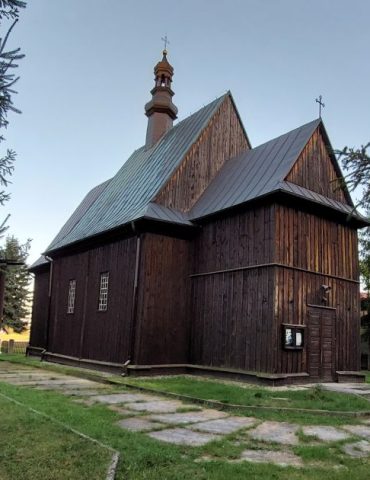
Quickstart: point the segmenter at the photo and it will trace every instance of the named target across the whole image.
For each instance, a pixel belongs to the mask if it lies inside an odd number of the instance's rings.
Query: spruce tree
[[[0,258],[5,260],[23,263],[23,265],[6,266],[5,277],[5,287],[4,308],[2,322],[2,327],[12,327],[14,331],[19,333],[26,329],[27,322],[23,321],[29,312],[29,307],[30,295],[29,286],[31,278],[26,265],[26,261],[28,257],[30,245],[30,240],[23,244],[20,243],[18,239],[13,236],[6,237],[5,245],[0,250]]]

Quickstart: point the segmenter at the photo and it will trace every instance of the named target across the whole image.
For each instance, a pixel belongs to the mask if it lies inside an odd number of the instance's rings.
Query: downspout
[[[134,276],[133,295],[132,308],[131,323],[132,327],[131,332],[131,343],[130,348],[129,361],[124,365],[126,365],[134,360],[135,352],[135,346],[137,335],[137,316],[138,294],[138,286],[139,272],[141,252],[141,239],[140,235],[137,230],[134,222],[132,220],[131,224],[132,230],[137,237],[136,248],[135,271]]]
[[[49,351],[50,328],[50,321],[51,305],[52,293],[53,271],[53,260],[52,258],[45,255],[46,261],[47,259],[50,263],[49,283],[48,296],[48,305],[47,320],[46,331],[45,346],[45,350],[43,351]],[[43,354],[42,353],[41,359],[43,358]]]

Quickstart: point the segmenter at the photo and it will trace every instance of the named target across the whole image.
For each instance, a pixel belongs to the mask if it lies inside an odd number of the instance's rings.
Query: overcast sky
[[[11,36],[11,46],[21,46],[26,56],[18,69],[21,76],[15,103],[23,111],[22,115],[11,115],[5,143],[19,153],[10,190],[13,198],[2,208],[4,216],[11,212],[9,232],[21,239],[33,238],[30,261],[35,260],[46,247],[89,189],[114,175],[133,150],[144,144],[147,119],[144,114],[144,105],[149,99],[153,81],[153,67],[161,57],[163,35],[167,34],[170,40],[168,57],[175,70],[173,86],[180,121],[230,88],[253,146],[260,144],[318,117],[318,106],[314,100],[322,93],[325,104],[323,118],[334,148],[346,145],[357,146],[370,140],[369,116],[370,106],[370,2],[366,0],[180,0],[170,2],[142,0],[30,0]]]

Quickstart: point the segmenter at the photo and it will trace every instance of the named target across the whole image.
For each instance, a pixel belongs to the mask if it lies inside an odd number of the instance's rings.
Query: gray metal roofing
[[[287,193],[292,194],[296,197],[300,197],[321,205],[331,208],[346,214],[350,215],[359,220],[367,222],[368,220],[357,212],[356,211],[353,206],[346,204],[340,202],[313,191],[305,188],[293,183],[286,181],[284,181],[279,184],[278,190],[283,191]]]
[[[190,220],[200,218],[238,205],[265,195],[279,189],[280,183],[284,180],[311,136],[322,120],[317,119],[242,154],[226,162],[190,212]]]
[[[168,216],[182,217],[179,213],[175,214],[161,207],[156,208],[148,205],[179,165],[189,149],[197,139],[215,112],[230,93],[228,92],[185,119],[169,130],[159,142],[150,149],[146,150],[144,146],[136,150],[85,211],[81,216],[77,213],[83,210],[82,203],[75,212],[75,220],[70,219],[49,246],[47,252],[60,248],[72,243],[117,227],[146,215],[164,215],[163,221],[169,220]],[[183,217],[181,221],[187,221]]]
[[[63,226],[55,238],[54,237],[53,243],[57,243],[63,240],[73,229],[100,195],[108,185],[110,181],[110,179],[95,187],[87,194],[79,205]]]
[[[49,261],[44,257],[46,256],[41,255],[29,268],[29,270],[31,270],[42,265],[45,265],[49,263]]]

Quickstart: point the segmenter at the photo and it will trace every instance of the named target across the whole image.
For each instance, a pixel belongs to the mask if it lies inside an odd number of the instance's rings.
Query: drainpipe
[[[141,252],[141,238],[138,232],[134,222],[132,220],[131,224],[132,230],[137,237],[136,248],[135,271],[134,278],[133,295],[132,308],[131,323],[132,327],[131,334],[131,342],[129,358],[130,362],[134,361],[135,350],[137,323],[137,315],[138,293],[138,283],[140,262]]]
[[[47,316],[46,335],[45,350],[43,351],[49,351],[50,328],[50,321],[51,305],[52,293],[53,271],[53,260],[52,258],[45,255],[46,261],[47,259],[50,263],[49,283],[48,298],[48,309]]]

